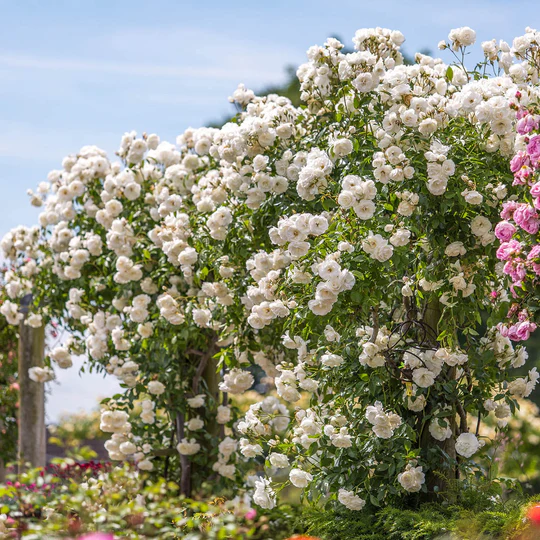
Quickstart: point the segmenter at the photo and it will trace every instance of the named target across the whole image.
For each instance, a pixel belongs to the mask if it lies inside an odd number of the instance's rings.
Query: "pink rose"
[[[515,255],[520,254],[522,247],[521,243],[516,240],[511,240],[501,244],[497,251],[497,257],[498,259],[507,261]]]
[[[530,335],[537,328],[536,324],[529,321],[524,321],[516,324],[508,328],[508,337],[513,341],[523,341],[529,339]]]
[[[505,220],[512,219],[514,211],[515,211],[518,206],[518,203],[514,201],[508,201],[503,204],[503,209],[500,214],[501,218]]]
[[[508,327],[503,324],[504,323],[499,323],[497,326],[497,328],[500,334],[504,337],[508,337]]]
[[[511,223],[507,221],[500,221],[495,228],[495,235],[500,241],[506,242],[510,240],[516,231],[516,227]]]
[[[522,135],[527,134],[534,130],[538,130],[538,122],[534,115],[527,114],[519,120],[516,125],[516,129],[518,133]]]
[[[540,182],[537,182],[531,186],[530,192],[532,196],[536,198],[539,197],[540,197]]]
[[[521,168],[529,164],[529,158],[527,154],[523,151],[519,151],[512,159],[510,163],[510,168],[513,173],[519,172]]]
[[[530,234],[536,234],[540,228],[540,224],[538,220],[538,215],[533,207],[527,204],[520,204],[514,212],[513,217],[514,221],[522,228]]]
[[[534,135],[529,141],[527,147],[527,151],[529,155],[533,161],[537,161],[540,157],[540,135]]]
[[[253,520],[257,516],[257,512],[256,509],[251,508],[245,515],[245,518],[249,520]]]
[[[540,245],[535,245],[531,250],[527,256],[527,260],[530,266],[533,270],[536,275],[540,275],[540,262],[537,260],[540,259]]]
[[[102,533],[96,532],[98,533],[90,533],[80,537],[79,536],[77,540],[114,540],[114,538],[113,534],[106,533]]]
[[[506,262],[503,268],[503,272],[511,277],[514,285],[520,284],[526,276],[526,268],[524,262],[520,259],[514,259]]]
[[[540,258],[540,245],[535,245],[530,251],[527,257],[528,260],[532,260],[535,259]]]

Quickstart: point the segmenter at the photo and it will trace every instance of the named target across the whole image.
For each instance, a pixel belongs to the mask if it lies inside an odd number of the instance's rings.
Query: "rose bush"
[[[509,339],[526,338],[535,327],[526,317],[512,333],[502,324],[510,306],[505,273],[496,256],[514,254],[513,224],[498,225],[500,212],[514,208],[519,186],[512,186],[510,160],[523,141],[519,132],[536,126],[517,112],[538,101],[538,34],[530,29],[511,46],[504,42],[483,42],[485,61],[470,70],[465,66],[466,48],[476,41],[471,28],[456,29],[438,46],[455,54],[453,65],[419,52],[413,65],[403,65],[401,32],[378,28],[358,30],[354,38],[355,52],[343,53],[343,44],[333,38],[308,50],[308,62],[298,69],[302,107],[274,94],[260,98],[241,84],[231,98],[242,111],[222,128],[188,129],[173,146],[154,135],[125,134],[115,163],[96,147],[85,147],[30,194],[34,205],[43,206],[39,228],[18,228],[3,238],[2,249],[14,266],[6,278],[6,298],[0,310],[13,325],[22,320],[17,301],[34,290],[33,306],[24,323],[37,326],[55,320],[70,333],[67,341],[49,349],[48,366],[31,375],[42,383],[54,376],[51,366],[70,367],[73,354],[87,353],[90,366],[119,376],[126,390],[103,404],[102,429],[113,435],[106,445],[113,460],[135,459],[140,469],[164,473],[179,466],[184,494],[212,473],[241,485],[244,469],[260,472],[264,461],[268,478],[247,477],[257,505],[273,508],[280,469],[313,500],[335,501],[351,510],[390,504],[396,500],[437,497],[460,477],[468,481],[481,471],[475,457],[484,445],[477,427],[469,431],[468,416],[510,418],[518,399],[531,394],[539,376],[534,368],[521,378],[512,372],[526,363],[527,351]],[[255,367],[273,379],[280,399],[267,395],[238,421],[228,395],[242,395],[253,386]],[[537,233],[534,208],[512,213],[530,234]],[[527,159],[534,160],[538,149],[532,140]],[[496,234],[509,244],[498,248]]]

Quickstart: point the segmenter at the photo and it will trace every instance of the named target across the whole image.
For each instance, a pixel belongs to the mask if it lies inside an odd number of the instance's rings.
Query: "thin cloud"
[[[147,64],[105,62],[93,60],[86,60],[63,58],[54,58],[2,52],[0,56],[0,66],[13,69],[82,72],[88,72],[142,77],[146,76],[181,79],[190,78],[237,81],[247,74],[241,67],[232,70],[230,66],[189,67]],[[262,78],[266,79],[277,74],[265,69],[258,71],[249,70],[250,78]]]

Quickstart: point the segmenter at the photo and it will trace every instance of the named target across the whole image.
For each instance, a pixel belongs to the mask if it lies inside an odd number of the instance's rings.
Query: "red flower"
[[[530,521],[535,527],[539,527],[540,529],[540,504],[536,504],[536,505],[531,506],[528,511],[527,516]]]

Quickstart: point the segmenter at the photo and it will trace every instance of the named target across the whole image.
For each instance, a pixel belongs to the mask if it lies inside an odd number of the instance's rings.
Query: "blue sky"
[[[410,53],[427,47],[435,52],[438,41],[445,38],[451,28],[468,25],[477,31],[479,41],[494,38],[510,40],[523,32],[525,26],[540,24],[540,2],[536,0],[425,1],[407,0],[322,2],[318,0],[257,2],[157,0],[92,0],[0,1],[0,126],[0,184],[3,206],[0,216],[0,235],[19,224],[34,224],[37,215],[27,203],[26,190],[45,180],[49,170],[59,167],[63,157],[86,144],[96,144],[113,154],[124,131],[154,132],[171,141],[188,126],[199,126],[225,116],[231,109],[227,99],[240,81],[256,90],[283,80],[285,65],[303,63],[306,49],[313,44],[322,44],[328,35],[337,35],[349,45],[356,28],[379,26],[402,30],[406,38],[404,49]],[[97,396],[108,393],[115,385],[95,378],[79,378],[74,370],[62,373],[61,385],[53,385],[48,407],[49,418],[54,419],[62,409],[91,408]]]

